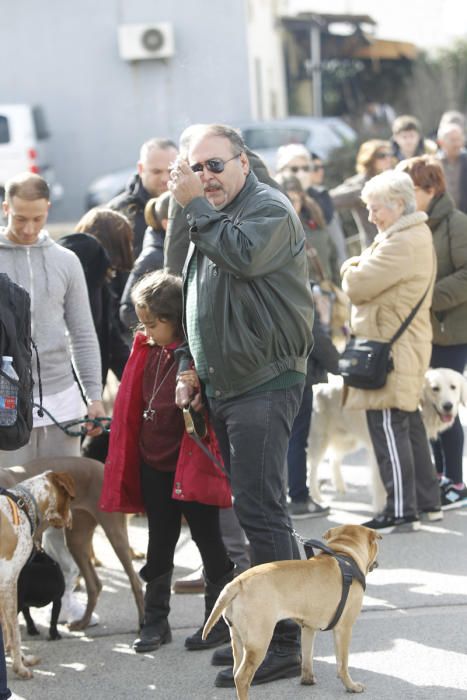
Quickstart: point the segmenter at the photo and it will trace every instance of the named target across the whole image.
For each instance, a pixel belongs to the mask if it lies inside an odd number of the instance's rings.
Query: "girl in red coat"
[[[177,350],[183,343],[182,313],[183,307],[181,279],[159,269],[142,278],[133,289],[132,298],[138,318],[145,332],[136,334],[131,354],[123,375],[115,403],[108,456],[100,505],[106,511],[135,512],[146,511],[149,531],[147,562],[139,573],[146,583],[144,618],[139,637],[133,644],[135,651],[145,653],[171,641],[171,633],[168,620],[174,553],[180,535],[182,514],[189,525],[192,537],[200,550],[206,581],[205,608],[206,620],[223,586],[233,578],[233,565],[228,556],[220,534],[218,505],[227,506],[232,504],[219,497],[225,478],[220,471],[215,476],[220,488],[207,493],[202,472],[197,470],[200,500],[186,500],[183,485],[178,476],[186,471],[188,461],[194,458],[203,462],[203,453],[185,432],[183,414],[175,403],[175,384],[178,371]],[[229,640],[229,630],[222,619],[203,642],[201,638],[202,627],[184,642],[188,649],[212,648]],[[210,465],[211,472],[218,468]]]

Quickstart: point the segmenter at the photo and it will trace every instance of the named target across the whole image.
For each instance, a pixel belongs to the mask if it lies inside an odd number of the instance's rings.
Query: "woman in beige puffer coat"
[[[343,288],[352,302],[351,328],[354,335],[372,340],[389,341],[423,296],[421,307],[405,331],[392,347],[394,366],[385,386],[378,390],[347,389],[346,407],[366,410],[369,429],[382,479],[387,493],[387,503],[383,513],[365,524],[382,532],[419,530],[419,515],[426,513],[430,519],[441,519],[439,487],[431,460],[427,437],[418,408],[425,374],[430,361],[432,332],[429,312],[436,269],[436,258],[425,214],[416,210],[414,185],[405,173],[388,171],[371,179],[361,193],[369,213],[369,218],[377,227],[378,233],[372,245],[359,256],[346,261],[342,267]]]

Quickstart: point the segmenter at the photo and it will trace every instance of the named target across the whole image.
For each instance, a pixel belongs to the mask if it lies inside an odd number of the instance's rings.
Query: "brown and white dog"
[[[104,469],[104,465],[97,460],[81,457],[37,458],[20,467],[15,467],[0,469],[0,486],[7,488],[48,468],[54,472],[67,471],[74,479],[76,494],[71,506],[73,515],[73,528],[66,532],[67,545],[84,579],[87,593],[87,605],[83,618],[72,622],[69,627],[74,630],[81,630],[87,627],[97,603],[102,586],[92,560],[92,540],[95,529],[98,524],[102,527],[125,571],[130,582],[138,612],[138,625],[142,623],[144,612],[144,602],[141,582],[133,567],[131,552],[128,539],[126,516],[122,513],[108,513],[100,510],[98,504],[102,488]]]
[[[234,663],[233,674],[239,700],[247,700],[251,682],[257,669],[265,657],[276,623],[289,617],[294,620],[302,627],[302,684],[309,685],[316,683],[313,673],[313,645],[316,632],[327,628],[333,619],[340,602],[343,587],[341,571],[335,557],[322,553],[306,561],[299,560],[274,562],[253,567],[240,575],[224,587],[204,627],[203,640],[222,614],[230,629]],[[327,541],[327,546],[335,552],[351,558],[364,576],[377,565],[378,541],[382,537],[377,532],[359,525],[343,525],[328,530],[323,536]],[[354,578],[341,617],[333,628],[338,674],[348,692],[362,692],[365,687],[360,683],[354,682],[348,672],[348,658],[352,627],[361,609],[364,593],[362,585]]]
[[[19,487],[8,489],[12,494],[19,497],[25,504],[24,508],[12,498],[6,495],[0,495],[0,615],[4,629],[6,644],[12,658],[13,670],[21,678],[32,678],[32,671],[26,667],[39,663],[38,657],[21,655],[21,641],[17,613],[17,583],[20,572],[30,555],[35,541],[44,529],[50,525],[59,528],[71,526],[71,501],[75,494],[73,478],[68,473],[47,471],[25,481]]]

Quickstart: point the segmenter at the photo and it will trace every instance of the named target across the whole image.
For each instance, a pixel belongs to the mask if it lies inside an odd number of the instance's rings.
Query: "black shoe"
[[[205,641],[202,638],[202,634],[204,626],[200,628],[192,635],[185,639],[185,648],[191,651],[196,650],[211,649],[225,644],[230,641],[230,634],[229,629],[222,617],[214,626],[209,633]]]
[[[362,523],[363,526],[376,530],[381,533],[388,534],[395,532],[412,532],[420,529],[420,520],[415,516],[409,516],[398,518],[383,514],[377,516],[369,521]]]
[[[296,677],[301,675],[301,658],[300,654],[296,653],[281,654],[274,651],[268,651],[264,660],[257,670],[252,681],[251,685],[258,685],[285,678],[289,678]],[[233,676],[233,668],[231,667],[218,672],[215,681],[215,686],[233,688],[235,684]]]
[[[138,653],[145,653],[159,649],[164,644],[170,643],[172,640],[171,630],[167,619],[153,626],[149,625],[141,628],[140,638],[136,639],[133,645],[134,651]]]
[[[211,664],[215,666],[233,666],[233,653],[231,645],[227,645],[229,646],[222,647],[216,650],[213,654],[211,660]]]

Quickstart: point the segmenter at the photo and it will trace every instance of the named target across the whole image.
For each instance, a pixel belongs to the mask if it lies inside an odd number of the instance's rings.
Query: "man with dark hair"
[[[186,159],[179,159],[172,171],[169,188],[181,206],[189,226],[190,246],[184,270],[185,323],[190,351],[209,403],[210,413],[231,483],[236,514],[249,539],[253,564],[300,558],[287,510],[286,497],[286,458],[291,428],[301,402],[311,338],[313,307],[308,281],[303,228],[290,202],[282,193],[258,181],[250,166],[240,134],[232,128],[221,125],[201,125],[189,130],[186,146]],[[277,623],[267,656],[255,675],[254,684],[300,674],[301,661],[297,625],[288,619]],[[193,389],[184,384],[182,374],[177,389],[177,403],[184,406],[191,399]],[[216,686],[234,687],[232,668],[218,673]],[[232,660],[227,650],[226,663]]]
[[[139,159],[137,165],[137,172],[129,182],[125,190],[110,201],[107,206],[124,214],[128,219],[133,229],[134,236],[133,245],[135,259],[140,255],[146,226],[144,215],[145,206],[150,198],[159,196],[167,190],[167,184],[169,180],[170,166],[177,156],[178,151],[175,143],[168,139],[154,138],[147,141],[141,146]]]
[[[415,117],[411,115],[401,115],[396,118],[392,125],[392,137],[391,142],[394,157],[399,161],[424,154],[434,154],[436,151],[436,144],[429,139],[424,139],[420,121]]]
[[[69,436],[55,424],[51,417],[60,423],[82,419],[85,413],[92,420],[103,417],[100,352],[92,318],[84,274],[80,261],[75,254],[54,242],[44,228],[50,207],[47,184],[38,174],[24,173],[7,182],[3,211],[7,221],[6,228],[0,228],[0,272],[6,272],[14,282],[27,290],[31,298],[31,318],[32,338],[37,346],[40,359],[40,379],[33,362],[34,400],[39,403],[39,393],[42,388],[43,398],[42,403],[47,412],[41,416],[35,407],[33,414],[33,428],[29,443],[19,449],[10,452],[0,451],[0,466],[7,467],[23,464],[36,457],[80,456],[80,438]],[[49,528],[44,535],[44,548],[59,562],[64,574],[66,586],[62,609],[63,615],[70,620],[78,619],[84,611],[80,603],[71,596],[78,570],[65,545],[63,530]],[[86,424],[88,436],[98,435],[102,429],[90,422]],[[80,391],[73,374],[74,367],[88,406],[83,405]]]

